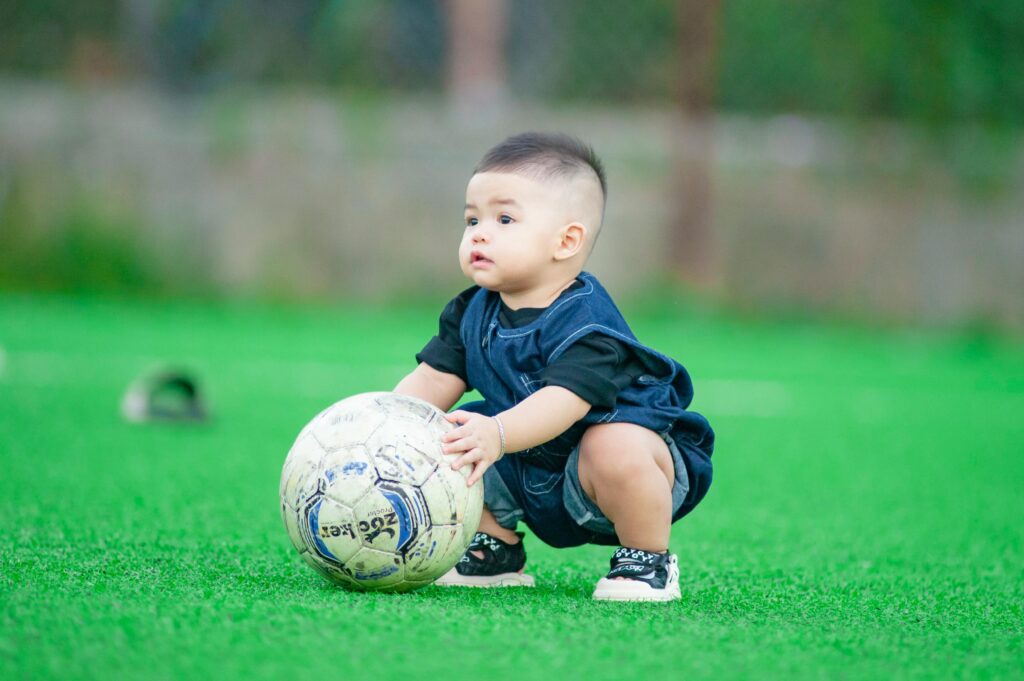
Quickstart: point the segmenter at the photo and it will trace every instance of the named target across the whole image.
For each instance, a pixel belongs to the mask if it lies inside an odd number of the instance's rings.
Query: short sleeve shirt
[[[542,386],[558,386],[568,389],[593,406],[610,408],[614,406],[618,393],[644,372],[644,367],[629,346],[612,338],[598,334],[590,334],[573,343],[565,352],[542,371]],[[417,362],[424,362],[436,370],[456,375],[469,385],[466,369],[466,350],[461,340],[460,327],[468,302],[480,288],[475,286],[464,291],[450,301],[441,313],[438,332],[416,356]],[[514,311],[502,303],[499,313],[499,322],[503,328],[519,328],[536,320],[547,308],[522,308]],[[577,280],[570,289],[582,287],[583,283]]]

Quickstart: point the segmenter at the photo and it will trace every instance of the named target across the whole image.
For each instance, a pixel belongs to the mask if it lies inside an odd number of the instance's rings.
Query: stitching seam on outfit
[[[618,340],[626,341],[631,344],[636,342],[610,328],[600,324],[592,323],[584,326],[572,333],[557,346],[551,353],[549,361],[554,361],[559,355],[562,348],[579,336],[590,329],[601,329],[609,335]]]
[[[584,277],[585,286],[577,292],[573,294],[549,308],[542,316],[550,316],[560,307],[565,304],[578,297],[592,294],[594,290],[593,284],[588,278]],[[506,338],[515,338],[528,335],[540,331],[539,327],[535,328],[519,333],[503,333],[499,326],[496,333],[499,337]]]
[[[520,374],[520,380],[523,384],[525,389],[532,394],[534,391],[531,387],[532,384],[540,382],[543,382],[544,379],[537,379],[529,380],[526,374]]]
[[[586,284],[581,290],[576,293],[571,295],[559,303],[550,308],[549,314],[553,314],[555,310],[577,297],[592,294],[594,290],[593,282],[587,277],[583,277]]]
[[[523,488],[527,493],[535,495],[542,495],[548,493],[562,481],[565,476],[565,471],[559,473],[555,473],[539,484],[530,484],[525,478],[525,473],[523,480]]]
[[[538,331],[539,331],[539,328],[534,328],[521,333],[515,334],[508,334],[504,333],[499,329],[496,333],[496,335],[502,338],[516,338],[529,335]]]

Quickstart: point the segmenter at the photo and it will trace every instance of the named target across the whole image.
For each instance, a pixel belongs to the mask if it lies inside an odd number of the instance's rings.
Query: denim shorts
[[[582,489],[579,477],[579,444],[571,452],[564,470],[554,471],[535,466],[515,455],[507,455],[490,467],[484,474],[484,501],[499,525],[513,530],[521,520],[545,543],[558,548],[587,544],[620,545],[614,526]],[[667,434],[662,434],[672,456],[675,474],[672,495],[673,518],[684,502],[690,489],[688,470],[680,446]]]

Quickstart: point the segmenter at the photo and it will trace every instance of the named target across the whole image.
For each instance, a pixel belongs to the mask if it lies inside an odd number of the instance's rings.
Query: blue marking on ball
[[[337,557],[328,549],[319,536],[319,527],[318,516],[323,499],[320,499],[310,508],[307,516],[311,535],[318,551],[323,556],[337,562]]]
[[[368,464],[364,462],[354,461],[345,464],[341,470],[342,474],[347,475],[362,475],[365,473]]]
[[[400,568],[396,565],[389,565],[369,571],[361,571],[357,570],[353,572],[353,577],[359,580],[374,580],[384,578],[396,573]]]
[[[399,526],[399,531],[396,549],[400,552],[404,550],[413,537],[413,532],[416,527],[412,515],[405,499],[405,495],[398,492],[381,487],[380,491],[391,505],[396,514]]]

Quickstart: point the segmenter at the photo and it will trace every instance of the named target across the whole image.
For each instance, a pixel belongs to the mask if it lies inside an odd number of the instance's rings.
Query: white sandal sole
[[[663,589],[654,589],[650,585],[631,579],[613,579],[601,578],[597,584],[593,596],[593,600],[622,601],[666,602],[681,599],[681,593],[678,583],[672,584]]]
[[[440,586],[456,586],[486,588],[493,587],[535,587],[534,577],[519,572],[507,573],[490,576],[466,576],[459,574],[454,568],[433,583]]]

